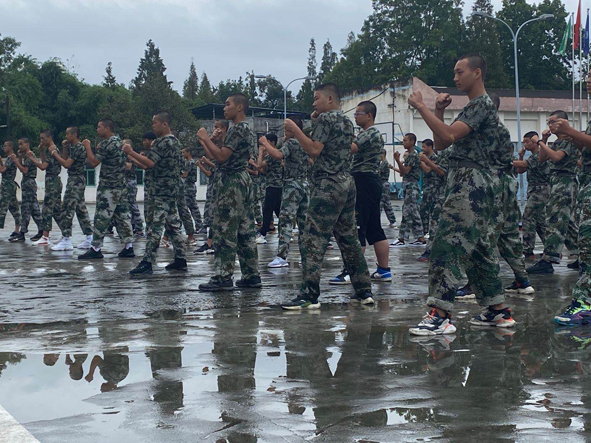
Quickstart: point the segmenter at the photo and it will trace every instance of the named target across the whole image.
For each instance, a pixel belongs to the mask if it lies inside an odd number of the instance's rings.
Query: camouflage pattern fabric
[[[404,196],[404,200],[402,210],[402,219],[399,230],[399,238],[409,241],[411,230],[414,238],[419,238],[424,235],[419,206],[420,191],[418,182],[407,181],[409,182],[403,182]]]
[[[249,160],[256,145],[255,136],[247,122],[244,121],[232,126],[228,131],[222,146],[232,149],[232,154],[228,160],[219,166],[219,170],[226,173],[233,173],[242,171],[246,169]]]
[[[68,176],[86,177],[86,167],[87,155],[85,147],[80,143],[76,143],[78,144],[68,147],[68,157],[74,160],[72,164],[68,170]]]
[[[52,219],[54,219],[58,222],[61,209],[62,184],[60,176],[45,176],[45,193],[42,210],[42,221],[43,231],[48,231],[49,233],[52,229]]]
[[[38,230],[42,230],[43,225],[42,221],[41,212],[38,201],[37,194],[37,184],[35,178],[23,178],[21,182],[22,200],[21,209],[22,217],[21,228],[20,232],[24,233],[28,233],[28,227],[31,217],[33,218]],[[36,169],[36,168],[33,164],[33,168]],[[31,170],[31,166],[28,166]]]
[[[96,208],[94,218],[94,228],[93,233],[92,246],[96,248],[101,248],[105,234],[113,218],[115,224],[121,243],[127,244],[133,242],[133,236],[131,226],[131,219],[127,199],[127,190],[125,187],[109,188],[103,186],[100,182],[97,191],[97,195]]]
[[[181,232],[181,222],[178,213],[175,200],[165,199],[161,197],[156,197],[151,204],[152,206],[153,216],[149,226],[146,247],[143,261],[149,261],[152,265],[156,264],[156,253],[163,233],[166,234],[173,244],[175,258],[185,258],[185,238]]]
[[[130,210],[132,228],[134,233],[138,232],[142,232],[144,228],[139,208],[137,201],[137,179],[134,167],[134,174],[133,178],[127,178],[127,190],[128,202]]]
[[[304,151],[300,144],[296,139],[291,138],[286,140],[282,147],[279,149],[284,156],[285,167],[284,170],[284,181],[295,180],[302,180],[307,181],[309,166],[308,160],[309,158],[308,154]]]
[[[431,249],[434,238],[437,231],[438,224],[447,190],[447,174],[449,170],[449,158],[452,151],[452,146],[446,149],[437,153],[437,166],[444,171],[445,175],[441,177],[442,182],[439,196],[435,201],[429,222],[429,238],[427,242],[426,254],[430,254]]]
[[[72,233],[74,213],[77,217],[82,231],[86,236],[91,235],[93,231],[85,201],[86,177],[77,175],[70,175],[67,181],[66,188],[58,220],[58,225],[64,237],[71,237]]]
[[[187,235],[194,235],[195,231],[195,228],[191,214],[187,206],[185,198],[185,186],[181,178],[179,176],[178,182],[178,186],[177,203],[178,213],[184,227]]]
[[[313,171],[313,177],[322,179],[322,176],[338,174],[349,170],[351,162],[351,145],[354,139],[354,128],[351,120],[339,111],[330,111],[321,114],[313,124],[311,138],[323,144],[324,148],[314,162]]]
[[[444,188],[445,178],[432,171],[428,173],[423,172],[423,190],[420,208],[420,215],[423,226],[424,234],[429,233],[431,219],[437,202],[440,201],[443,194]],[[438,164],[439,157],[435,154],[433,154],[428,158],[436,164]]]
[[[308,183],[304,180],[289,180],[284,182],[282,194],[280,215],[279,220],[279,239],[277,252],[277,256],[286,259],[290,248],[290,243],[293,233],[293,221],[297,220],[298,230],[299,228],[298,243],[301,251],[302,243],[302,232],[304,231],[309,202],[308,189]]]
[[[6,215],[9,210],[12,215],[16,226],[21,225],[21,216],[16,195],[17,189],[17,185],[15,181],[17,166],[11,158],[7,158],[4,163],[6,169],[2,176],[2,181],[0,185],[0,229],[4,228]]]
[[[403,154],[403,162],[404,166],[411,167],[409,173],[403,176],[403,182],[419,182],[421,171],[419,155],[416,149],[411,150],[413,151],[408,151]]]
[[[211,227],[213,222],[213,207],[215,199],[215,188],[216,172],[213,172],[211,176],[208,178],[208,182],[206,190],[206,199],[204,208],[203,221],[203,226]]]
[[[384,142],[380,132],[376,126],[372,126],[366,130],[361,131],[354,142],[358,146],[359,150],[353,157],[353,160],[351,170],[352,173],[378,173],[379,171],[381,153],[384,148]]]
[[[200,211],[197,201],[197,191],[195,183],[185,182],[185,186],[184,193],[186,205],[189,212],[193,219],[195,227],[195,231],[201,229],[203,225],[203,222]]]
[[[108,139],[101,141],[98,146],[95,158],[101,162],[99,181],[104,188],[115,189],[125,188],[125,177],[127,157],[122,148],[123,144],[121,140],[118,136],[113,136]]]
[[[591,183],[586,183],[580,192],[581,210],[581,218],[578,238],[580,250],[579,261],[580,259],[580,276],[573,289],[572,297],[576,300],[580,300],[588,304],[591,304]]]
[[[527,199],[522,218],[523,249],[527,255],[532,254],[535,248],[536,240],[536,232],[544,245],[546,234],[547,206],[550,196],[550,188],[549,184],[541,185],[532,185],[528,183]]]
[[[270,156],[266,156],[264,160],[267,165],[265,176],[265,182],[267,187],[272,187],[281,188],[283,185],[283,170],[282,161],[274,158]]]

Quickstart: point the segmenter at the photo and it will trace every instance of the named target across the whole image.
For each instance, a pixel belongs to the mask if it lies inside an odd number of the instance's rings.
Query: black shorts
[[[356,186],[356,218],[357,222],[359,239],[362,246],[366,246],[366,241],[371,245],[377,242],[382,241],[387,239],[381,225],[381,211],[380,207],[382,192],[382,183],[377,174],[365,173],[357,173],[353,175]]]

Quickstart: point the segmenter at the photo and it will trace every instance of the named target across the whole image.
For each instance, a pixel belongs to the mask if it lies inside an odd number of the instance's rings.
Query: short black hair
[[[68,127],[67,130],[68,131],[74,135],[78,138],[82,137],[81,136],[81,132],[79,128],[74,126],[70,127]]]
[[[426,139],[422,141],[422,144],[424,144],[428,146],[433,147],[434,145],[434,144],[433,140],[429,139]]]
[[[359,106],[357,107],[362,107],[364,111],[365,112],[372,115],[372,116],[375,120],[377,113],[377,108],[375,104],[373,102],[369,101],[363,101],[357,105]]]
[[[157,111],[154,115],[159,121],[163,123],[167,123],[170,127],[172,124],[172,118],[169,112],[161,110],[162,111]]]
[[[234,102],[237,105],[241,105],[243,106],[243,110],[246,114],[249,108],[249,101],[248,97],[244,94],[240,93],[236,93],[229,96]]]
[[[486,76],[487,72],[487,65],[486,61],[482,55],[475,53],[470,53],[462,56],[458,58],[458,61],[463,60],[467,60],[469,68],[472,70],[480,69],[482,73],[482,79],[484,80]]]
[[[415,143],[416,143],[417,139],[416,135],[413,133],[407,133],[404,135],[408,137]]]
[[[569,120],[568,119],[568,115],[565,111],[561,110],[556,110],[549,115],[551,116],[555,116],[561,119]]]
[[[6,143],[4,144],[7,144],[14,149],[15,148],[15,144],[14,141],[10,140],[8,140],[4,142]]]
[[[20,137],[22,138],[17,139],[24,142],[25,143],[30,143],[30,142],[29,138],[25,137]]]
[[[157,137],[155,133],[151,131],[150,131],[143,134],[142,139],[155,140],[157,139]]]
[[[531,138],[535,136],[539,136],[539,134],[535,131],[529,131],[522,137],[527,138]]]
[[[381,153],[383,155],[387,155],[387,153],[386,149],[383,149]]]
[[[229,121],[225,119],[218,119],[214,122],[219,123],[227,130],[229,129]]]
[[[315,91],[326,93],[327,93],[334,96],[337,102],[340,102],[341,97],[341,93],[337,85],[333,83],[325,83],[320,85],[315,88]]]
[[[49,129],[45,129],[41,131],[41,133],[49,138],[53,139],[52,131]]]
[[[497,110],[500,108],[500,97],[498,94],[494,93],[489,93],[488,95],[493,102]]]
[[[106,128],[113,132],[115,131],[115,124],[113,120],[109,118],[104,118],[106,119],[102,119],[98,122],[100,123]]]
[[[269,142],[271,142],[275,144],[277,144],[278,140],[277,134],[269,133],[265,135],[265,136]]]
[[[301,118],[296,116],[292,116],[288,118],[293,121],[302,131],[303,129],[303,123]]]

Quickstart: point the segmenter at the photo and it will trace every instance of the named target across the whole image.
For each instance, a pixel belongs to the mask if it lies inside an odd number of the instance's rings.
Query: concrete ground
[[[172,250],[160,250],[158,268],[152,277],[130,279],[127,273],[141,259],[117,259],[118,239],[107,237],[104,261],[77,262],[76,254],[6,242],[10,229],[0,232],[0,441],[170,442],[191,441],[232,442],[273,442],[328,441],[332,442],[455,441],[588,441],[591,436],[591,328],[556,328],[551,320],[556,312],[568,304],[577,273],[566,268],[566,258],[553,275],[532,277],[537,293],[532,297],[508,297],[518,324],[513,332],[470,327],[468,320],[481,310],[474,301],[457,303],[455,335],[429,340],[409,336],[408,329],[425,315],[427,265],[415,261],[423,248],[392,249],[390,256],[395,281],[373,285],[378,304],[370,308],[347,306],[350,287],[328,287],[328,278],[337,274],[342,264],[338,249],[328,252],[323,272],[322,309],[316,312],[283,313],[278,304],[296,295],[301,276],[296,240],[289,258],[291,267],[272,271],[265,266],[274,256],[278,236],[270,234],[268,244],[258,246],[264,288],[219,295],[198,293],[197,286],[210,276],[213,257],[189,255],[188,273],[167,273],[162,267],[172,259]],[[509,267],[501,264],[504,283],[512,282]],[[366,255],[372,270],[376,265],[371,247]],[[136,242],[136,254],[142,254],[144,240]],[[83,239],[75,223],[75,243]],[[396,229],[387,228],[388,238],[395,239]]]

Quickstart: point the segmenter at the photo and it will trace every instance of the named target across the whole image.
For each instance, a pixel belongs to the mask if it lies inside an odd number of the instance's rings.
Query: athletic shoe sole
[[[285,263],[287,264],[275,265],[267,265],[268,268],[278,268],[289,267],[289,263]]]
[[[392,281],[392,277],[383,277],[385,278],[379,277],[371,277],[371,280],[375,282],[390,282]]]
[[[515,326],[516,322],[513,320],[505,320],[498,322],[487,322],[479,320],[471,319],[470,324],[477,326],[497,327],[498,328],[511,328]]]
[[[372,305],[376,303],[372,297],[369,297],[364,299],[355,298],[351,298],[349,301],[349,303],[353,304],[357,304],[358,303],[362,305]]]
[[[329,281],[329,285],[348,285],[352,283],[349,281]]]
[[[412,335],[421,336],[429,336],[446,335],[455,333],[457,329],[453,324],[449,324],[447,327],[442,330],[432,330],[420,328],[410,328],[408,332]]]
[[[505,293],[510,294],[529,295],[533,294],[535,293],[535,289],[531,286],[526,288],[512,289],[505,289]]]
[[[311,303],[305,306],[282,306],[282,309],[288,311],[292,311],[311,310],[315,310],[320,309],[320,303],[317,303],[313,304]]]
[[[458,300],[467,300],[476,299],[475,294],[468,294],[466,295],[456,295],[455,299]]]

